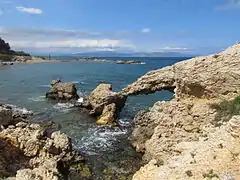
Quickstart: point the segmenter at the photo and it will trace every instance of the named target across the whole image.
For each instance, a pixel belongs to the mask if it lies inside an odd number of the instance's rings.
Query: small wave
[[[14,105],[8,104],[6,105],[10,106],[13,110],[14,115],[15,113],[18,114],[19,113],[24,115],[28,115],[33,114],[33,111],[28,110],[25,108],[21,108]]]
[[[99,153],[99,151],[103,152],[107,151],[108,152],[117,148],[119,142],[118,137],[126,134],[127,132],[127,130],[121,130],[118,128],[117,127],[113,128],[106,128],[108,129],[101,127],[94,127],[96,128],[91,128],[89,129],[87,134],[81,139],[80,140],[76,140],[75,147],[78,149],[80,149],[85,153],[89,155],[94,155]]]
[[[86,83],[82,81],[71,81],[72,83],[77,84],[81,84],[82,85]]]
[[[145,62],[141,62],[142,63],[139,63],[143,65],[147,63]]]
[[[36,97],[32,97],[28,98],[28,100],[36,102],[41,102],[45,101],[45,96],[40,96]]]
[[[81,82],[77,81],[70,81],[75,84],[79,84]]]
[[[59,110],[63,112],[67,112],[68,111],[73,107],[74,107],[74,105],[70,103],[57,103],[57,104],[53,106],[53,108]]]
[[[46,87],[50,88],[52,86],[50,85],[40,85],[40,87]]]
[[[78,103],[82,103],[84,100],[83,96],[82,98],[81,96],[77,101]]]

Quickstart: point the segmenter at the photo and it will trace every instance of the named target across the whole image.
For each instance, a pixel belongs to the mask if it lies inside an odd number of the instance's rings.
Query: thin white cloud
[[[49,29],[37,29],[33,28],[27,29],[23,29],[1,28],[0,26],[0,37],[9,42],[12,48],[18,50],[24,50],[27,52],[33,51],[34,52],[40,51],[43,52],[43,51],[47,52],[51,51],[60,52],[64,51],[73,52],[101,51],[117,51],[115,50],[121,51],[134,49],[135,47],[131,42],[121,39],[110,38],[104,37],[101,33],[95,32],[91,32],[76,30],[71,30]]]
[[[27,13],[32,14],[41,14],[44,12],[40,9],[36,8],[29,8],[21,6],[19,6],[15,8],[18,10],[18,11]]]
[[[226,0],[226,3],[222,5],[216,7],[217,10],[226,10],[240,8],[240,0]]]
[[[143,33],[150,33],[151,31],[151,29],[149,28],[144,28],[140,31]]]
[[[38,42],[30,41],[23,41],[25,40],[19,41],[10,41],[10,42],[13,47],[20,48],[27,48],[31,47],[38,48],[112,48],[117,47],[123,45],[121,41],[119,40],[114,40],[104,39],[100,40],[86,39],[71,39],[67,40],[56,40],[52,41],[46,40],[39,40]]]
[[[0,15],[1,17],[4,13],[1,9],[0,11]]]
[[[185,52],[191,52],[195,49],[187,47],[175,46],[164,46],[166,47],[159,48],[149,49],[148,52],[180,52],[178,53]]]
[[[12,1],[8,0],[3,0],[2,3],[9,4],[14,3]]]
[[[162,48],[162,50],[169,51],[186,51],[190,49],[186,47],[167,47],[169,46]]]

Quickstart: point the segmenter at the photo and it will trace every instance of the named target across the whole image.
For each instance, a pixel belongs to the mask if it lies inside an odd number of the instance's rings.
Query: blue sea
[[[145,62],[146,64],[127,65],[111,63],[81,62],[50,63],[30,64],[17,64],[13,66],[4,66],[0,67],[0,102],[3,103],[13,104],[19,107],[25,108],[35,112],[34,121],[54,121],[58,126],[61,131],[66,133],[71,137],[76,150],[88,157],[89,161],[93,166],[94,172],[99,173],[105,168],[116,169],[122,168],[126,171],[127,166],[123,167],[119,167],[121,162],[132,161],[139,161],[139,156],[131,147],[127,139],[131,130],[133,117],[139,110],[148,108],[154,104],[154,102],[161,100],[170,100],[172,96],[171,92],[164,91],[149,95],[141,95],[128,98],[126,105],[121,114],[119,121],[123,128],[112,128],[100,127],[95,125],[95,120],[78,109],[72,107],[72,104],[66,103],[53,103],[45,100],[45,94],[50,88],[50,84],[51,80],[60,78],[63,81],[75,83],[78,89],[79,96],[84,96],[88,94],[101,82],[111,83],[114,91],[119,91],[127,86],[149,71],[157,69],[174,64],[187,58],[125,58],[107,58],[118,60],[135,60]],[[61,58],[66,60],[66,57]]]

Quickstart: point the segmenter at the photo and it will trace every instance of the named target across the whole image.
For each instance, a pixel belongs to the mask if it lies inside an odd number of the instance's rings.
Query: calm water
[[[147,62],[145,65],[120,65],[112,63],[94,63],[90,62],[82,63],[75,62],[67,63],[53,63],[31,64],[16,65],[7,67],[0,67],[0,102],[12,104],[23,107],[33,111],[36,115],[36,121],[52,120],[58,124],[60,129],[72,137],[75,149],[88,156],[96,171],[101,171],[105,168],[118,169],[122,169],[123,173],[128,173],[128,169],[124,162],[138,160],[135,152],[129,145],[127,140],[131,127],[132,118],[137,111],[153,105],[153,103],[159,100],[171,100],[172,94],[165,91],[146,96],[129,97],[127,103],[123,110],[119,121],[123,125],[123,129],[115,128],[96,127],[93,119],[82,113],[78,109],[71,108],[72,104],[53,104],[46,101],[44,95],[50,89],[49,85],[52,79],[60,78],[64,81],[71,81],[76,83],[78,90],[80,96],[86,95],[90,92],[102,81],[113,84],[113,91],[119,91],[134,81],[142,75],[151,70],[156,69],[173,64],[187,58],[124,58]]]

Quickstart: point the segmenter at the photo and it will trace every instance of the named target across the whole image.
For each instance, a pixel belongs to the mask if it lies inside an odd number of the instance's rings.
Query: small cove
[[[60,63],[24,64],[6,67],[0,69],[0,102],[5,103],[12,104],[29,109],[35,113],[34,120],[38,122],[51,120],[57,124],[59,129],[69,135],[72,139],[74,148],[85,156],[93,169],[94,179],[103,179],[108,176],[110,179],[114,177],[118,178],[122,176],[128,177],[139,168],[137,164],[139,164],[141,159],[141,155],[137,153],[131,147],[127,138],[131,132],[132,124],[132,120],[135,114],[140,110],[152,106],[155,101],[162,100],[171,100],[172,94],[166,91],[159,92],[147,96],[141,95],[134,97],[129,97],[119,119],[123,128],[115,127],[106,127],[96,126],[94,120],[76,108],[72,108],[71,104],[62,104],[60,103],[54,104],[45,100],[44,94],[49,90],[49,82],[53,79],[61,78],[64,81],[68,81],[75,82],[77,86],[79,95],[83,96],[89,93],[102,81],[113,84],[113,91],[119,91],[142,75],[151,70],[160,68],[175,63],[185,58],[159,59],[143,59],[140,61],[147,61],[146,65],[117,65],[113,63],[91,63],[87,62],[81,63],[74,62]]]

